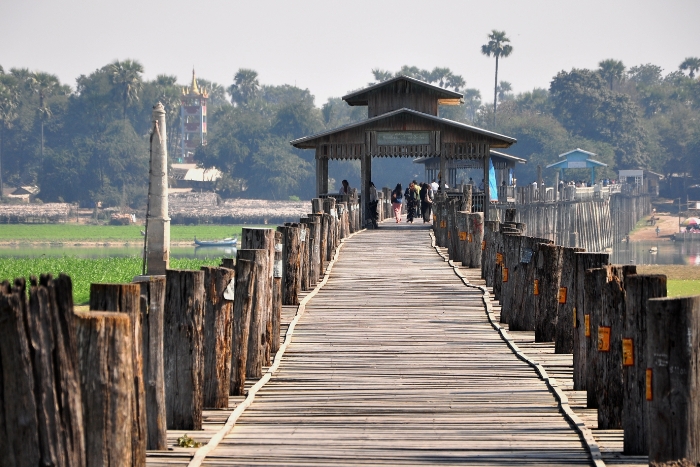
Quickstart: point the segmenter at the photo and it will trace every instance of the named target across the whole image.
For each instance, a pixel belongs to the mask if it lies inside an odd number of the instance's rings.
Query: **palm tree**
[[[118,60],[107,66],[107,70],[111,78],[112,82],[117,88],[123,103],[123,118],[126,122],[126,114],[127,106],[134,101],[139,101],[138,95],[142,88],[142,81],[141,74],[144,70],[142,65],[137,61],[128,59],[123,61]]]
[[[507,44],[510,40],[506,35],[505,31],[498,31],[494,29],[487,37],[489,40],[488,44],[482,45],[481,52],[487,56],[494,56],[496,60],[495,70],[494,93],[494,127],[496,124],[496,113],[498,85],[498,63],[500,57],[507,57],[512,53],[513,49],[511,45]]]
[[[504,100],[509,97],[510,97],[510,94],[509,94],[512,90],[512,86],[510,82],[506,81],[501,81],[498,86],[498,94],[499,100],[503,101]]]
[[[615,80],[620,81],[623,79],[625,71],[625,67],[622,61],[611,59],[607,59],[599,62],[599,69],[598,71],[605,80],[609,82],[611,92],[613,89],[613,84]]]
[[[5,127],[10,127],[12,122],[17,116],[16,110],[19,104],[19,91],[17,85],[17,81],[12,75],[0,75],[0,198],[2,195],[4,187],[2,173],[2,148],[4,141],[4,131]]]
[[[40,72],[35,72],[30,74],[27,80],[27,84],[31,90],[39,96],[39,107],[38,111],[40,119],[41,135],[41,144],[40,153],[43,162],[44,154],[44,124],[46,119],[50,118],[52,114],[50,108],[45,105],[45,99],[57,93],[61,90],[61,86],[57,76],[48,73]]]
[[[240,68],[234,77],[234,83],[228,89],[231,99],[232,104],[247,105],[252,99],[258,95],[260,88],[257,72],[251,69]]]
[[[687,57],[680,65],[678,69],[682,71],[689,70],[689,78],[695,78],[695,72],[700,71],[700,58],[694,57]]]
[[[378,83],[386,81],[394,77],[394,75],[390,72],[385,70],[379,69],[372,69],[372,73],[376,81]],[[376,84],[376,83],[372,83],[372,84]]]

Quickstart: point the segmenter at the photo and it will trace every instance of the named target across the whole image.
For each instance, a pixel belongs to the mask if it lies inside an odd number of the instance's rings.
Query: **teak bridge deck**
[[[479,289],[466,287],[430,244],[430,232],[418,225],[389,227],[386,223],[381,230],[364,232],[346,240],[325,286],[309,301],[278,370],[239,419],[233,429],[206,458],[203,465],[251,465],[368,464],[403,465],[412,464],[529,465],[588,465],[592,462],[578,434],[564,418],[552,393],[531,367],[518,359],[489,323]],[[166,464],[168,460],[149,458],[149,465]]]

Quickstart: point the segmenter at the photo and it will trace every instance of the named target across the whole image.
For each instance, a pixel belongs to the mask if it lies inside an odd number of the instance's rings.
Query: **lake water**
[[[49,246],[45,245],[39,246],[22,245],[18,246],[0,246],[0,258],[7,257],[38,257],[43,256],[52,257],[71,256],[82,258],[127,257],[135,256],[141,258],[143,247],[137,245],[125,246],[85,246],[63,245]],[[206,247],[184,246],[173,246],[171,250],[171,258],[197,258],[204,259],[228,257],[236,257],[236,247]]]
[[[629,264],[646,265],[663,264],[694,265],[700,267],[700,241],[684,242],[674,242],[665,240],[663,241],[651,241],[624,243],[618,244],[613,247],[611,262],[615,264]]]

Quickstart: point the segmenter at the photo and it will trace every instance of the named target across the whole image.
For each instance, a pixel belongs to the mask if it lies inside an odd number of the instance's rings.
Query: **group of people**
[[[395,219],[397,223],[401,222],[401,214],[403,203],[406,202],[407,222],[412,224],[416,217],[422,217],[424,223],[430,222],[434,194],[438,189],[438,184],[433,181],[433,184],[425,183],[419,183],[414,179],[404,191],[401,182],[397,184],[391,195],[391,201]]]

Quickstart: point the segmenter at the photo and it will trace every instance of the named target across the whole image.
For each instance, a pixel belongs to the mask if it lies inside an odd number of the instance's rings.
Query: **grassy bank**
[[[86,259],[70,257],[50,258],[41,258],[21,259],[9,258],[0,259],[0,281],[6,280],[11,281],[18,277],[24,277],[28,279],[31,275],[38,276],[44,273],[49,273],[56,275],[62,272],[70,276],[72,280],[74,301],[77,305],[88,303],[90,283],[120,283],[131,282],[134,276],[141,274],[142,260],[136,257],[126,258],[112,258]],[[170,266],[174,269],[197,269],[205,265],[219,265],[220,259],[205,260],[201,259],[171,259]]]
[[[140,232],[144,227],[139,225],[123,226],[100,225],[60,224],[4,224],[0,229],[0,242],[120,242],[143,242],[143,237]],[[221,239],[229,237],[240,237],[242,227],[256,227],[252,225],[199,225],[195,226],[173,225],[171,229],[171,242],[192,241],[196,235],[199,239]]]
[[[682,265],[645,265],[643,266],[638,266],[637,270],[639,274],[661,274],[666,275],[668,280],[667,285],[668,297],[695,295],[700,295],[700,267],[696,266]]]

